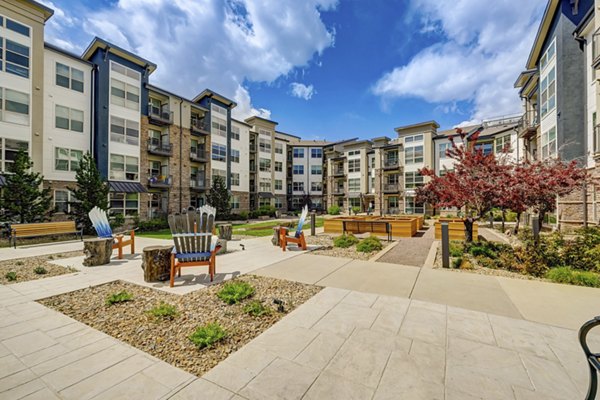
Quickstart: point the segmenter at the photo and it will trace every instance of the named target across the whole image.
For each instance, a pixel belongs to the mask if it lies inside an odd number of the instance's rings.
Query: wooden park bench
[[[83,233],[82,229],[78,229],[74,221],[66,221],[62,222],[52,222],[36,223],[14,224],[10,224],[10,241],[16,249],[17,238],[28,238],[52,235],[57,235],[74,234],[83,240]]]

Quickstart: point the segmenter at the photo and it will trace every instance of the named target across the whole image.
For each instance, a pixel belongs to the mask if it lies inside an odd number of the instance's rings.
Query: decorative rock
[[[143,249],[142,264],[141,266],[144,271],[144,282],[165,281],[170,278],[170,259],[173,246],[148,246]]]
[[[83,262],[83,265],[88,267],[93,266],[105,265],[110,263],[110,259],[113,251],[112,247],[114,239],[112,238],[93,238],[84,240],[84,250],[85,258]]]
[[[217,225],[219,234],[218,235],[220,239],[231,240],[232,238],[232,225],[230,224],[219,224]]]

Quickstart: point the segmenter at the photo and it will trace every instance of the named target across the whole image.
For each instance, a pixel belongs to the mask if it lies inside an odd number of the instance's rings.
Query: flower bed
[[[313,254],[354,259],[363,260],[368,260],[376,254],[380,250],[376,250],[371,252],[361,252],[357,251],[358,242],[352,244],[348,247],[345,248],[334,246],[334,236],[323,234],[315,236],[307,236],[306,239],[308,245],[317,245],[322,247],[312,251],[308,254]],[[387,242],[382,242],[384,247]]]
[[[285,314],[290,312],[320,291],[320,287],[293,282],[249,275],[245,275],[230,282],[246,282],[255,290],[243,292],[232,305],[218,297],[218,293],[229,283],[215,285],[183,296],[168,293],[119,281],[39,300],[43,304],[178,367],[198,376],[203,374],[281,319]],[[274,300],[283,302],[283,311],[278,310],[279,306]],[[229,292],[236,293],[236,288],[230,288]]]
[[[51,263],[50,261],[60,258],[67,258],[81,256],[83,253],[79,251],[73,252],[16,259],[0,261],[0,284],[10,284],[56,276],[75,272],[79,272],[76,269],[68,268]]]

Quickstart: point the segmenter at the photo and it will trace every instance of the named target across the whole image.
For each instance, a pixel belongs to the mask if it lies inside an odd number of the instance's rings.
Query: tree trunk
[[[85,258],[82,265],[89,267],[109,264],[112,253],[112,246],[114,239],[112,238],[100,238],[84,239],[84,250]]]
[[[143,249],[142,268],[144,272],[144,282],[165,281],[170,278],[170,259],[173,246],[148,246]]]
[[[546,213],[545,211],[539,211],[538,216],[539,214],[539,231],[542,232],[542,231],[544,220]]]
[[[518,234],[520,222],[521,214],[520,212],[517,212],[516,219],[516,223],[513,231],[516,236]]]
[[[506,212],[504,208],[502,208],[502,231],[504,234],[505,230],[505,212]]]
[[[474,220],[472,217],[468,217],[464,219],[465,231],[465,240],[468,244],[469,243],[473,241],[473,226]]]

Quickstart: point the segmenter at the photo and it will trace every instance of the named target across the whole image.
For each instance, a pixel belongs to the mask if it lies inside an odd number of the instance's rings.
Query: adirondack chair
[[[118,249],[118,259],[123,259],[123,248],[130,244],[131,250],[131,254],[135,254],[135,230],[131,230],[128,232],[124,232],[113,234],[112,230],[109,223],[106,211],[95,206],[89,213],[88,215],[96,231],[99,238],[113,238],[114,242],[111,249]],[[129,233],[130,239],[125,240],[125,233]]]
[[[295,234],[294,236],[289,236],[288,233],[289,231],[287,227],[280,227],[280,244],[283,251],[286,251],[288,243],[296,243],[302,250],[306,250],[307,246],[303,231],[302,230],[304,223],[308,213],[308,208],[306,204],[302,211]]]
[[[216,208],[208,206],[204,206],[195,211],[188,212],[184,214],[169,215],[168,220],[174,242],[174,248],[171,255],[170,278],[170,287],[174,286],[175,273],[181,276],[181,267],[207,266],[211,282],[213,281],[216,270],[216,253],[220,250],[221,246],[217,244],[217,240],[212,235],[216,213]]]

